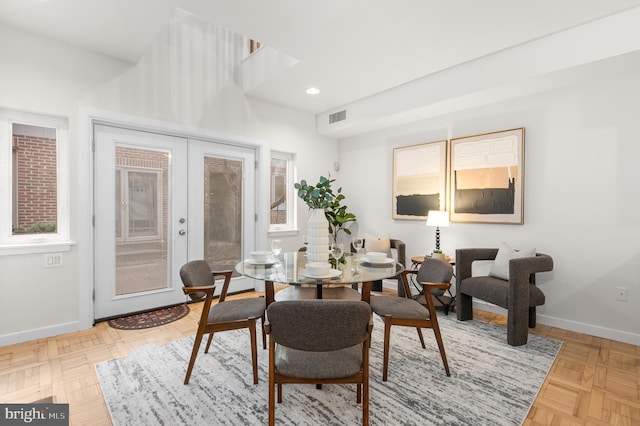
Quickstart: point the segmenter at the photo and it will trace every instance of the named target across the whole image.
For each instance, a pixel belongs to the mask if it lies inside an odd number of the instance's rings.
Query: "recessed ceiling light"
[[[307,95],[308,94],[311,95],[315,95],[319,93],[320,91],[320,90],[314,87],[311,87],[306,90]]]

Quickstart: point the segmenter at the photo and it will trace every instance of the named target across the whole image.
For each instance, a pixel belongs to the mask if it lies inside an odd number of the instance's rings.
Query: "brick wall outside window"
[[[17,204],[17,217],[14,223],[14,233],[29,232],[29,228],[34,224],[46,222],[57,223],[57,153],[56,140],[51,138],[20,135],[13,134],[13,147],[15,155],[16,175],[16,183],[15,188],[17,192],[15,199]]]

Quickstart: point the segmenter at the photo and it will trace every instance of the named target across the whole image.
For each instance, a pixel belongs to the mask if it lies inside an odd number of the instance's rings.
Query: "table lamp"
[[[449,227],[448,211],[436,211],[432,210],[428,212],[428,216],[426,226],[436,226],[436,238],[435,249],[440,251],[440,234],[439,227]]]

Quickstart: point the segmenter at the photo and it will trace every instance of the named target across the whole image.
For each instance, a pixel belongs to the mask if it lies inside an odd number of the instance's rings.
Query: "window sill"
[[[299,234],[299,230],[297,229],[292,229],[286,228],[288,229],[269,229],[268,231],[268,235],[271,236],[294,236]]]
[[[9,244],[0,246],[0,256],[35,254],[46,253],[69,252],[75,244],[74,242],[42,242],[44,243],[18,244]]]

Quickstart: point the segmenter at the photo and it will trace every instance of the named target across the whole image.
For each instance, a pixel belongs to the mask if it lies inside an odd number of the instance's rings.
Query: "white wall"
[[[71,239],[77,241],[78,206],[77,143],[75,112],[77,100],[131,66],[126,63],[62,45],[20,32],[0,27],[0,50],[2,54],[2,64],[0,68],[0,106],[26,111],[61,116],[69,118],[69,133],[71,148]],[[9,255],[0,255],[0,345],[77,330],[79,308],[78,251],[91,251],[91,247],[72,246],[71,250],[63,253],[63,267],[44,269],[43,254]]]
[[[637,117],[640,106],[640,74],[636,68],[580,85],[451,114],[339,141],[342,180],[347,204],[357,215],[361,231],[387,234],[406,242],[408,257],[424,254],[434,248],[435,232],[420,221],[401,221],[391,219],[392,148],[525,126],[525,225],[501,225],[452,223],[450,227],[441,229],[441,245],[445,253],[455,257],[455,249],[465,247],[496,247],[502,240],[517,248],[535,247],[554,258],[554,272],[538,274],[537,283],[546,295],[546,304],[537,310],[540,323],[640,345],[640,209],[638,159],[640,155],[640,122]],[[616,286],[629,288],[629,302],[616,301]]]
[[[42,254],[0,256],[0,346],[32,339],[70,332],[90,326],[92,318],[86,318],[91,311],[92,270],[91,223],[92,205],[90,135],[87,120],[88,114],[143,122],[171,129],[179,129],[244,139],[259,139],[266,149],[296,152],[301,175],[318,176],[332,166],[337,157],[337,142],[333,139],[316,136],[314,116],[262,102],[245,98],[235,84],[233,76],[217,76],[224,82],[213,90],[202,81],[204,75],[193,72],[198,78],[191,80],[189,69],[176,70],[167,59],[180,52],[163,37],[137,65],[129,64],[71,48],[36,37],[0,27],[0,50],[4,52],[0,71],[0,106],[68,117],[70,121],[72,238],[76,244],[63,257],[64,267],[45,269]],[[302,240],[294,235],[287,238],[287,249],[296,249]],[[268,163],[262,168],[263,186],[268,184]],[[191,97],[180,92],[184,89],[200,93]],[[179,47],[184,48],[193,45],[182,41]],[[268,208],[265,204],[263,215],[268,218]]]

